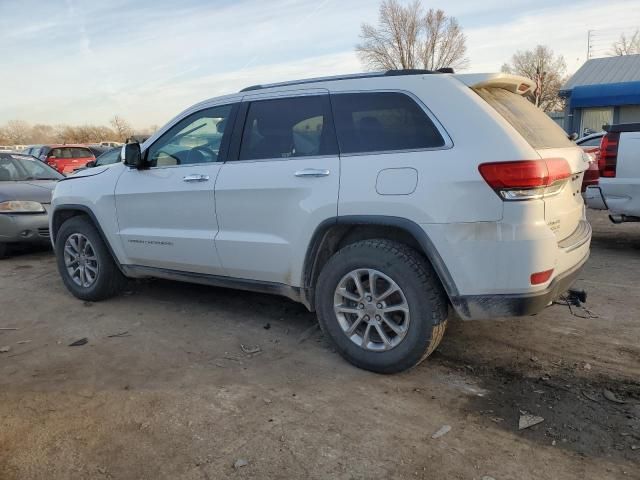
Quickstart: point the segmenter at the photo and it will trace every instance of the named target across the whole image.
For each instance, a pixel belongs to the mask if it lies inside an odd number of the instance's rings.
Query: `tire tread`
[[[418,287],[426,296],[425,300],[430,303],[433,311],[431,335],[425,345],[424,352],[417,362],[407,359],[406,363],[400,363],[388,369],[387,373],[397,372],[408,369],[422,362],[436,350],[440,343],[446,330],[447,323],[448,303],[446,295],[438,277],[430,263],[421,255],[413,249],[406,245],[395,241],[384,239],[370,239],[356,242],[348,245],[337,252],[334,256],[336,262],[340,262],[340,258],[349,255],[349,253],[358,249],[367,248],[377,250],[391,255],[410,269],[417,279],[419,283]]]

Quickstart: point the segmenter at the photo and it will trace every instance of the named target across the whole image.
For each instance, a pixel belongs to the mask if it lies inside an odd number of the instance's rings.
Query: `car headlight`
[[[46,212],[42,204],[37,202],[31,201],[6,201],[4,202],[0,202],[0,213],[41,213]]]

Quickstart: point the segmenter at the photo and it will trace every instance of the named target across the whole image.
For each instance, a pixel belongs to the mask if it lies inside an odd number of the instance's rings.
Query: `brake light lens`
[[[602,139],[600,147],[600,153],[598,163],[601,177],[609,177],[611,178],[616,176],[617,159],[619,142],[620,136],[620,132],[608,132]]]
[[[508,162],[485,163],[479,166],[479,172],[492,189],[504,200],[526,200],[540,198],[560,192],[571,176],[571,172],[568,162],[563,158],[551,158],[549,159],[514,161]]]

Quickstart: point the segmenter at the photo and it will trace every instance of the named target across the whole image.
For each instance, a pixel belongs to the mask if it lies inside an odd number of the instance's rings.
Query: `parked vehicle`
[[[76,171],[80,171],[88,168],[92,168],[102,166],[113,164],[121,162],[121,148],[112,148],[96,158],[96,160],[88,162],[85,166],[75,170]]]
[[[110,147],[103,146],[99,144],[86,144],[85,146],[93,153],[96,158],[108,151],[110,150]]]
[[[103,141],[99,143],[101,146],[106,147],[112,148],[115,147],[120,147],[124,144],[122,142],[110,141]]]
[[[5,151],[13,151],[13,147],[8,145],[0,145],[0,150]]]
[[[24,154],[33,156],[37,158],[40,158],[44,145],[40,144],[36,144],[38,145],[29,145],[20,153],[24,153]]]
[[[87,146],[75,144],[55,144],[42,146],[39,158],[60,173],[67,174],[72,172],[76,169],[85,165],[87,162],[95,160],[95,155]]]
[[[135,142],[123,146],[123,164],[83,170],[59,183],[54,193],[51,231],[63,284],[78,298],[95,301],[117,294],[130,278],[157,277],[280,294],[300,302],[317,313],[321,327],[346,359],[361,367],[378,372],[399,372],[421,362],[437,347],[444,333],[450,306],[464,319],[536,314],[570,287],[588,256],[591,234],[579,190],[587,163],[582,152],[550,118],[523,97],[535,87],[529,79],[503,74],[453,75],[426,71],[393,71],[250,87],[239,93],[202,102],[184,111],[141,146]]]
[[[15,153],[0,153],[0,259],[7,255],[9,245],[17,243],[47,243],[49,239],[49,231],[48,212],[50,205],[52,192],[56,182],[64,177],[56,171],[32,156]]]
[[[588,187],[585,193],[586,202],[590,208],[605,210],[609,210],[611,221],[615,223],[632,222],[640,221],[640,123],[631,123],[605,126],[606,133],[602,139],[599,154],[599,160],[600,179],[598,185]]]
[[[598,161],[600,150],[600,143],[605,132],[598,132],[581,138],[576,140],[576,144],[580,146],[586,154],[590,156],[589,168],[585,171],[582,184],[581,191],[584,195],[587,187],[598,184],[599,176],[600,178],[599,171]]]

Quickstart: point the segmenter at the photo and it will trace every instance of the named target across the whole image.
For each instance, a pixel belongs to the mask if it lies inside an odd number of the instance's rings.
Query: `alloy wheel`
[[[85,288],[91,287],[95,282],[97,278],[99,270],[99,264],[97,256],[91,243],[85,235],[78,233],[74,233],[67,238],[64,248],[64,262],[69,276],[76,285]]]
[[[373,351],[385,351],[393,348],[400,344],[407,334],[410,320],[409,306],[403,291],[393,279],[378,270],[372,269],[356,269],[345,275],[336,286],[334,297],[334,311],[339,324],[344,333],[350,340],[363,349]]]

